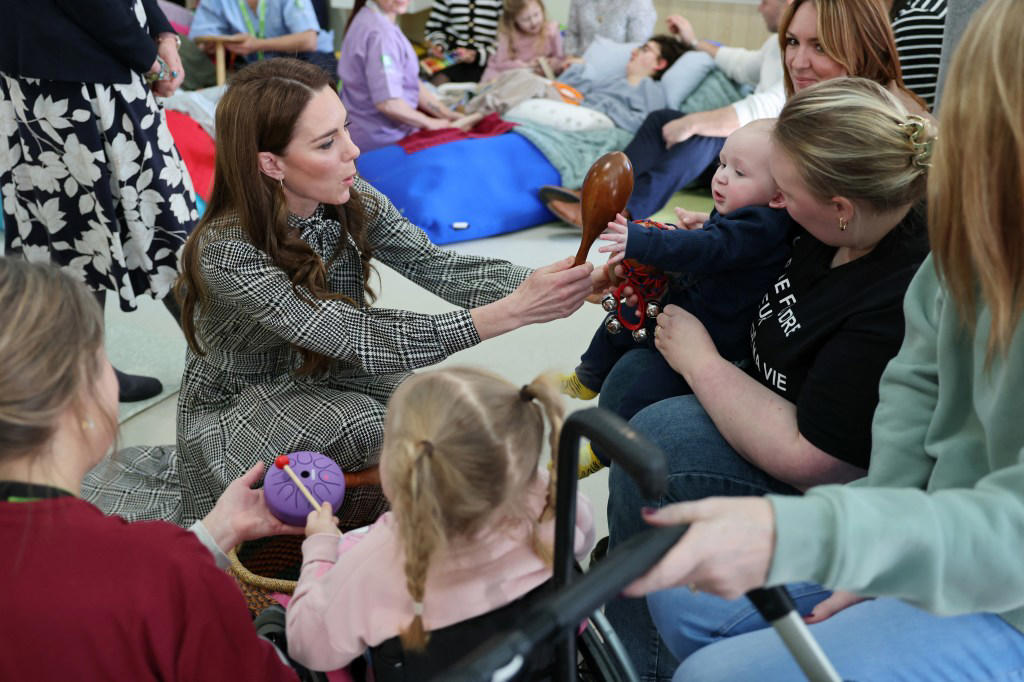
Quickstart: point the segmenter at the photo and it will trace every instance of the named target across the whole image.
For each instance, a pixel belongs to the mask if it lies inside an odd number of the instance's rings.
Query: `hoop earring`
[[[848,221],[842,217],[840,217],[838,221],[839,223],[839,227],[840,231],[846,231],[848,227]]]
[[[283,193],[284,189],[283,180],[283,176],[279,178],[279,184],[282,191]]]

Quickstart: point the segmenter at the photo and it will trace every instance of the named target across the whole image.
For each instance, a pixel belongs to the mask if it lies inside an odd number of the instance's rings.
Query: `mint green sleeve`
[[[873,425],[873,448],[869,476],[853,485],[813,487],[804,497],[769,496],[776,519],[776,547],[767,582],[771,584],[807,580],[869,596],[895,596],[941,614],[987,611],[1001,614],[1024,606],[1024,570],[1019,559],[1024,540],[1024,430],[1001,419],[990,425],[977,408],[989,404],[995,414],[1020,403],[1020,390],[998,372],[989,383],[972,385],[967,380],[978,365],[973,345],[941,288],[930,257],[922,266],[908,290],[905,304],[907,332],[903,347],[885,371],[880,388],[880,401]],[[932,473],[938,468],[931,452],[943,452],[945,487],[937,490]],[[938,367],[943,366],[944,398],[939,400]],[[997,394],[993,399],[979,398],[978,391]],[[950,439],[963,438],[953,446]]]
[[[1024,607],[1024,571],[1019,558],[1024,542],[1024,463],[989,474],[972,489],[950,489],[930,494],[920,490],[831,486],[813,489],[805,498],[770,497],[777,523],[776,547],[767,585],[806,580],[868,596],[897,597],[943,615],[984,611],[1002,613]]]

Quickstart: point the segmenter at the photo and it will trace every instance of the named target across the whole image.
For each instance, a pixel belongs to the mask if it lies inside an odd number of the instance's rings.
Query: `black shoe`
[[[580,203],[581,191],[553,185],[542,185],[538,191],[538,196],[542,203],[547,203],[553,200],[563,201],[570,203]]]
[[[136,402],[148,399],[159,395],[163,389],[161,382],[157,378],[123,373],[115,368],[115,373],[118,381],[120,402]]]

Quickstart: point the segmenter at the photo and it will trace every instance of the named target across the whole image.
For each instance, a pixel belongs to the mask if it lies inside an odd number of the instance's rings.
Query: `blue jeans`
[[[957,681],[964,680],[1024,680],[1024,635],[993,614],[974,614],[941,618],[895,599],[876,599],[854,605],[809,628],[843,679],[864,682],[879,680]],[[747,599],[727,600],[676,589],[648,595],[651,612],[668,647],[683,661],[673,678],[676,682],[691,681],[710,682],[740,680],[774,681],[804,679],[779,636],[764,623]]]
[[[608,510],[609,550],[647,528],[640,511],[643,506],[659,507],[676,502],[700,499],[711,496],[762,495],[766,493],[798,494],[795,489],[769,476],[743,459],[722,437],[707,414],[693,395],[682,395],[657,402],[636,412],[630,422],[635,429],[664,451],[667,457],[669,474],[667,493],[659,500],[645,500],[627,474],[612,465],[610,473]],[[669,681],[677,664],[675,657],[662,645],[644,600],[620,598],[608,603],[604,611],[629,652],[643,681]],[[654,351],[632,351],[617,364],[614,373],[654,362],[654,358],[638,354],[647,353],[661,357]],[[616,384],[610,374],[602,404],[616,396],[606,396]]]
[[[582,385],[600,394],[606,378],[619,359],[628,352],[635,349],[649,348],[651,341],[636,342],[633,338],[630,330],[624,329],[615,334],[609,333],[603,321],[593,336],[590,344],[581,357],[580,363],[576,368],[575,372]],[[653,323],[644,326],[649,335],[653,333]]]
[[[664,206],[673,193],[697,180],[708,166],[715,162],[726,138],[696,136],[666,149],[661,128],[668,122],[683,116],[681,112],[669,108],[649,114],[624,152],[633,165],[635,179],[633,192],[626,206],[633,219],[646,219]]]
[[[647,347],[638,347],[626,352],[617,358],[604,381],[599,398],[599,405],[628,420],[643,408],[668,398],[692,393],[691,389],[679,374],[672,369],[657,350]]]
[[[745,596],[731,601],[706,593],[692,592],[687,588],[667,590],[648,595],[647,603],[651,617],[663,641],[677,660],[685,661],[693,654],[704,647],[728,638],[766,628],[768,624]],[[816,605],[832,594],[829,590],[813,583],[796,583],[785,586],[801,615],[808,615]]]

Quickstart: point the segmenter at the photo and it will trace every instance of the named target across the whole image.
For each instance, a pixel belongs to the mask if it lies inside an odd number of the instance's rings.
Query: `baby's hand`
[[[602,253],[608,253],[610,254],[607,264],[612,265],[621,261],[624,257],[628,235],[628,228],[626,218],[621,214],[617,214],[614,221],[608,223],[606,231],[600,235],[600,239],[611,243],[600,247],[598,251]]]
[[[690,211],[677,206],[674,210],[682,228],[687,230],[700,229],[711,215],[703,213]]]
[[[305,532],[307,537],[320,533],[334,534],[341,535],[337,527],[339,520],[334,514],[330,502],[323,502],[320,508],[312,511],[308,514]]]

